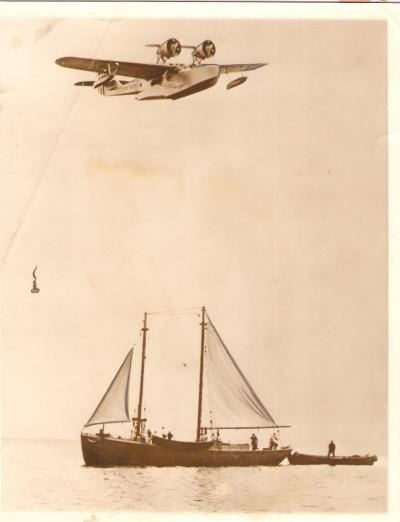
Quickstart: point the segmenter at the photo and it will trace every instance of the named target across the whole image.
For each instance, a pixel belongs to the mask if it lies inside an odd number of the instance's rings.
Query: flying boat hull
[[[171,99],[174,100],[191,95],[212,87],[217,83],[220,75],[220,69],[218,65],[199,65],[201,66],[183,68],[176,72],[167,72],[163,77],[160,83],[145,89],[136,96],[137,100]]]
[[[161,80],[153,82],[137,79],[127,82],[111,78],[108,82],[107,78],[100,78],[93,86],[99,90],[100,94],[107,96],[136,95],[136,100],[141,100],[170,99],[174,100],[191,95],[214,86],[218,81],[220,74],[220,69],[218,65],[202,65],[194,67],[190,66],[186,67],[181,66],[178,70],[165,73]]]

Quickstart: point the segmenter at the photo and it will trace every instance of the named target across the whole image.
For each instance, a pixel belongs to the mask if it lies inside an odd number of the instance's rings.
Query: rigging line
[[[148,312],[148,315],[153,315],[170,314],[186,312],[192,311],[189,313],[194,313],[201,310],[201,307],[187,307],[189,308],[184,308],[168,310],[164,310],[151,312]]]
[[[152,316],[154,315],[168,317],[185,316],[192,315],[190,316],[197,315],[198,315],[198,312],[177,312],[173,313],[163,313],[147,314]]]
[[[20,219],[18,220],[16,228],[11,236],[5,251],[0,267],[1,269],[5,266],[7,259],[17,236],[25,220],[34,198],[43,179],[51,160],[53,157],[61,137],[66,127],[67,122],[80,95],[81,89],[78,89],[77,93],[69,107],[62,124],[58,132],[53,146],[35,183],[31,194],[22,212]],[[112,15],[100,39],[94,54],[93,60],[96,58],[98,51],[112,21],[113,15]]]

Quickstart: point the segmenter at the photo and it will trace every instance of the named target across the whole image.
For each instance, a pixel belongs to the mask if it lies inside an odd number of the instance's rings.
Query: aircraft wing
[[[128,62],[119,62],[112,60],[103,60],[73,57],[63,57],[56,60],[57,64],[64,67],[92,72],[103,73],[107,73],[109,69],[116,72],[114,74],[147,80],[159,80],[167,70],[175,70],[175,66],[171,65],[147,64]]]
[[[269,65],[266,63],[258,63],[254,64],[238,64],[224,65],[220,65],[220,69],[221,73],[231,73],[254,70],[267,65]]]

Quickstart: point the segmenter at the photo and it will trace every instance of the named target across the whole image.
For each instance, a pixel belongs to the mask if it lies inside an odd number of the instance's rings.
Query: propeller
[[[210,40],[206,40],[196,46],[182,45],[182,48],[192,49],[193,64],[200,64],[204,60],[210,58],[214,56],[216,52],[216,47],[214,43]]]
[[[179,55],[182,47],[179,41],[175,38],[170,38],[161,44],[146,44],[146,47],[150,47],[157,48],[157,63],[159,63],[161,59],[164,63],[169,59]]]

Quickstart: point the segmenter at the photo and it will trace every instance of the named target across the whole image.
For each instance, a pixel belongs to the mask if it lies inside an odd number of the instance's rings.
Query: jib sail
[[[128,353],[111,383],[97,407],[85,425],[85,427],[93,425],[100,424],[130,421],[129,414],[129,390],[130,376],[133,348]]]

